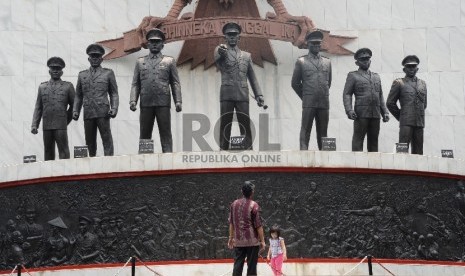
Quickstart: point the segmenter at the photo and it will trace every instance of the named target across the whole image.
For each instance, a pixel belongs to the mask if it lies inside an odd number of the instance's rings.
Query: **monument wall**
[[[332,34],[354,36],[358,38],[345,45],[353,52],[360,47],[370,47],[373,51],[371,70],[380,74],[385,99],[394,79],[403,75],[401,61],[406,54],[417,54],[421,60],[419,75],[428,84],[428,105],[426,113],[425,155],[439,155],[441,149],[453,149],[457,158],[465,158],[465,94],[464,90],[465,50],[465,0],[283,0],[290,14],[310,16],[319,28],[329,30]],[[0,39],[3,43],[0,52],[0,164],[22,163],[22,155],[36,154],[39,160],[43,160],[42,130],[35,136],[29,132],[39,84],[49,79],[46,61],[50,56],[61,56],[66,62],[63,79],[76,84],[79,71],[89,68],[85,49],[89,43],[119,37],[122,33],[137,27],[144,16],[165,16],[174,1],[168,0],[1,0],[0,5]],[[269,142],[281,144],[283,150],[297,150],[301,116],[301,101],[291,88],[291,78],[295,60],[308,51],[299,49],[286,42],[270,41],[278,62],[277,66],[265,62],[264,68],[254,66],[266,100],[270,108],[266,111],[258,108],[252,100],[250,111],[253,122],[258,123],[258,114],[266,112],[270,116]],[[172,107],[172,128],[175,151],[182,151],[183,114],[192,113],[206,114],[214,125],[219,115],[219,100],[220,74],[214,67],[204,71],[203,65],[192,70],[188,63],[179,67],[183,96],[183,113],[175,113]],[[148,53],[144,50],[116,60],[105,61],[103,66],[114,69],[119,87],[120,103],[118,116],[111,121],[116,155],[137,153],[139,129],[138,112],[129,111],[129,93],[136,59]],[[338,151],[351,151],[352,122],[346,117],[342,103],[342,92],[347,73],[356,69],[352,56],[328,56],[332,59],[333,81],[330,91],[330,117],[328,135],[337,139]],[[381,124],[380,152],[392,152],[398,137],[398,122],[391,116],[391,122]],[[83,120],[69,124],[68,130],[71,147],[85,144]],[[175,42],[165,46],[164,53],[177,58],[183,42]],[[265,0],[256,1],[262,18],[272,9]],[[213,149],[218,149],[211,129],[206,137]],[[154,130],[155,152],[161,152],[158,133]],[[310,142],[310,149],[317,149],[314,130]],[[194,11],[196,4],[190,4],[182,12]],[[102,146],[99,138],[98,154],[102,155]],[[233,128],[233,135],[238,133],[238,128]]]
[[[464,227],[465,213],[464,162],[460,160],[400,154],[317,152],[301,151],[258,153],[248,151],[234,154],[190,153],[157,154],[73,159],[2,167],[0,182],[0,198],[3,207],[0,216],[0,271],[10,269],[21,261],[29,268],[71,265],[124,263],[130,256],[136,256],[144,261],[160,262],[181,260],[211,262],[232,258],[232,251],[226,249],[228,206],[235,199],[241,197],[240,188],[244,180],[254,181],[256,187],[254,199],[260,204],[265,231],[274,224],[280,224],[290,259],[335,259],[342,263],[347,259],[360,259],[370,254],[379,259],[411,260],[406,263],[422,260],[446,265],[464,259],[461,245],[465,239]],[[197,157],[208,160],[213,154],[215,160],[210,162],[191,162]]]

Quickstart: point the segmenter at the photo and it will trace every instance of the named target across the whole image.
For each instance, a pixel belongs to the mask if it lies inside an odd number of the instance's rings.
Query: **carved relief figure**
[[[74,254],[74,262],[79,263],[97,263],[101,261],[99,258],[101,253],[99,249],[98,237],[93,233],[91,232],[91,228],[92,220],[85,216],[79,216],[79,226],[80,234],[78,234],[76,241],[76,248]]]
[[[377,256],[382,257],[392,256],[394,253],[395,245],[399,238],[398,235],[399,234],[398,230],[402,225],[401,221],[393,209],[386,205],[386,200],[384,192],[379,192],[377,196],[377,205],[367,209],[353,210],[347,211],[347,214],[353,214],[363,216],[373,216],[373,225],[376,231],[374,235],[376,243]]]
[[[46,242],[45,247],[45,252],[42,258],[41,265],[52,265],[54,266],[62,264],[66,262],[70,259],[71,255],[71,247],[75,241],[73,239],[72,241],[64,235],[63,230],[68,229],[68,228],[60,216],[48,222],[52,227],[51,233]]]

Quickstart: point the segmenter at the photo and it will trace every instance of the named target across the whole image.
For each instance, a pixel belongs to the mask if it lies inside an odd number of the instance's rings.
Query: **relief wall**
[[[256,186],[254,199],[260,204],[266,233],[271,225],[278,224],[287,245],[289,258],[359,258],[369,254],[381,258],[463,261],[464,257],[462,245],[465,241],[465,193],[463,183],[453,179],[381,174],[297,173],[207,173],[56,182],[0,189],[0,200],[3,210],[0,214],[0,269],[10,268],[22,261],[27,267],[50,266],[69,264],[109,263],[125,262],[129,256],[134,255],[145,261],[232,258],[232,252],[227,247],[229,203],[241,196],[240,188],[244,180],[253,180]]]

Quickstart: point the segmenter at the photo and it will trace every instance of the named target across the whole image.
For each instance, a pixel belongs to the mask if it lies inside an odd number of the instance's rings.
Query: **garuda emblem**
[[[263,61],[267,61],[276,65],[277,61],[270,44],[269,39],[291,42],[295,47],[306,48],[305,36],[308,32],[317,28],[312,20],[305,16],[294,16],[289,14],[281,0],[266,0],[274,8],[274,13],[267,12],[265,20],[261,18],[255,0],[198,0],[197,6],[194,13],[189,12],[180,16],[182,11],[193,0],[175,0],[166,17],[157,17],[149,16],[144,18],[137,28],[124,33],[122,38],[100,41],[99,43],[111,50],[104,59],[115,59],[138,51],[142,48],[146,48],[145,33],[152,28],[159,28],[163,30],[166,36],[166,43],[183,40],[185,41],[178,59],[178,65],[190,62],[192,69],[203,63],[205,70],[214,64],[213,53],[215,47],[223,42],[222,26],[228,22],[237,22],[242,28],[240,47],[252,54],[252,59],[255,64],[263,67]],[[325,36],[322,46],[322,50],[332,54],[341,55],[353,54],[350,50],[346,49],[343,45],[355,37],[330,35],[329,31],[322,30]]]

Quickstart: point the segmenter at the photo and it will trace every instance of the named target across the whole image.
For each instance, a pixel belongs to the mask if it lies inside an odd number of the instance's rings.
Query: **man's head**
[[[310,190],[312,191],[316,191],[317,190],[317,186],[316,182],[312,182],[314,181],[310,182]]]
[[[105,54],[105,50],[104,49],[101,45],[97,44],[91,44],[87,47],[86,52],[89,57],[88,56],[88,60],[91,66],[95,68],[98,67],[99,67],[103,60],[103,55]]]
[[[161,52],[161,51],[164,47],[164,42],[166,38],[164,33],[160,29],[156,28],[149,30],[146,35],[147,45],[149,49],[152,54],[157,54]]]
[[[239,43],[240,39],[240,35],[241,31],[242,31],[241,26],[236,23],[232,22],[231,22],[224,24],[222,31],[224,35],[226,42],[230,47],[234,47]]]
[[[85,216],[80,216],[79,219],[79,228],[81,232],[81,233],[85,233],[89,230],[89,226],[92,222],[93,221],[89,218]]]
[[[378,192],[377,197],[376,195],[378,203],[378,204],[383,207],[386,205],[386,196],[384,192]]]
[[[134,238],[136,238],[140,236],[140,229],[136,227],[132,229],[131,232],[131,236]]]
[[[371,64],[372,51],[368,48],[362,48],[358,50],[357,50],[355,54],[354,55],[354,59],[356,60],[355,64],[361,69],[366,71],[367,70],[368,70]]]
[[[419,70],[418,65],[420,62],[419,58],[415,55],[408,55],[403,59],[402,64],[404,66],[403,70],[406,74],[407,77],[411,78],[415,77],[415,76],[418,71]]]
[[[122,217],[117,217],[116,222],[117,226],[119,227],[123,227],[123,225],[124,221]]]
[[[6,224],[6,227],[8,231],[12,231],[16,230],[16,224],[14,220],[10,219],[9,219]]]
[[[309,50],[313,55],[317,55],[321,50],[321,45],[323,38],[323,34],[321,31],[317,30],[314,31],[309,33],[306,37],[307,45]]]
[[[63,68],[65,68],[65,63],[63,59],[59,57],[52,57],[47,61],[47,65],[49,68],[49,73],[52,79],[55,80],[59,80],[63,74]]]
[[[37,215],[36,209],[33,207],[29,207],[26,210],[26,212],[25,216],[28,223],[32,223],[34,222]]]
[[[252,197],[254,192],[255,186],[251,181],[245,181],[242,187],[242,194],[243,194],[245,198],[250,198]]]

